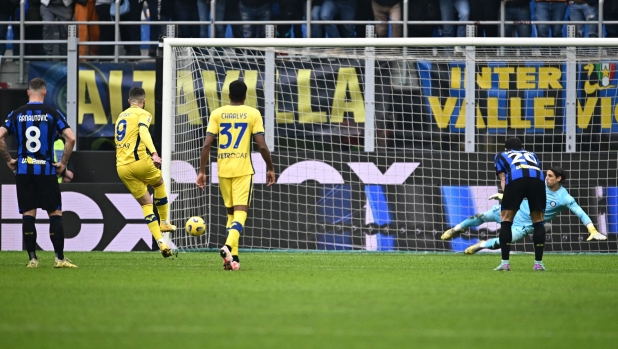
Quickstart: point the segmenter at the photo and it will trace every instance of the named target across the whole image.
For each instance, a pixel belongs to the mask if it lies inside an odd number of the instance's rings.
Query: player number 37
[[[238,148],[243,137],[248,127],[248,123],[221,123],[220,125],[222,129],[220,130],[220,134],[226,136],[226,142],[220,141],[219,149],[225,149],[229,148],[233,141],[233,136],[230,131],[230,129],[240,129],[238,136],[234,143],[233,148],[236,149]]]

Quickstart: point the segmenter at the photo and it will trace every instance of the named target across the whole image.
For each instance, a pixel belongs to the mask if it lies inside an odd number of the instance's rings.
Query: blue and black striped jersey
[[[538,156],[534,153],[523,150],[513,150],[505,151],[496,155],[494,160],[497,176],[501,173],[506,173],[506,185],[515,180],[526,177],[537,178],[544,182],[544,176]]]
[[[69,126],[64,115],[59,111],[40,102],[31,102],[11,112],[5,121],[1,126],[6,128],[9,134],[13,134],[16,138],[18,155],[17,160],[17,169],[16,174],[53,175],[57,174],[53,166],[54,158],[54,143],[60,133]]]

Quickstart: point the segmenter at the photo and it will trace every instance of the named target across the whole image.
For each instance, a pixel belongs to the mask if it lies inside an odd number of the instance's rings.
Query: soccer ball
[[[204,220],[200,217],[194,216],[187,220],[185,227],[187,233],[193,236],[200,236],[205,233],[206,228]]]

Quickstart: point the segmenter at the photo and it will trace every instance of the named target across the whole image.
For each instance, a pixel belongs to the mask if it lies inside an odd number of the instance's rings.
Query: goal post
[[[165,38],[163,44],[162,173],[170,191],[172,223],[180,227],[173,241],[181,250],[218,248],[225,240],[225,213],[218,189],[216,157],[212,154],[207,171],[207,189],[203,192],[194,186],[210,111],[229,102],[228,87],[231,81],[242,78],[248,85],[246,104],[258,108],[264,117],[267,144],[272,153],[278,179],[274,187],[265,187],[265,165],[258,152],[250,153],[255,170],[254,198],[239,248],[252,249],[423,251],[461,251],[475,242],[497,237],[498,223],[481,221],[450,242],[439,240],[445,230],[478,213],[493,210],[497,202],[486,199],[500,189],[493,167],[493,158],[509,136],[520,136],[526,149],[538,153],[545,170],[554,165],[566,169],[569,178],[565,186],[608,242],[586,242],[588,232],[578,217],[567,209],[547,225],[547,250],[573,252],[617,252],[618,218],[618,109],[618,39],[570,38],[445,38],[334,39],[191,39]],[[199,239],[184,233],[184,221],[195,215],[205,218],[207,233]],[[530,236],[513,245],[517,251],[533,252]]]

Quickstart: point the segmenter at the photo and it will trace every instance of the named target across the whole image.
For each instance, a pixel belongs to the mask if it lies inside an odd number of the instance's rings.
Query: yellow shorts
[[[162,172],[154,166],[151,158],[145,158],[135,162],[117,167],[117,171],[118,175],[122,181],[136,199],[142,197],[147,191],[147,185],[154,185],[162,179]]]
[[[223,200],[226,208],[231,208],[234,206],[244,205],[249,206],[252,198],[253,184],[253,174],[244,176],[229,178],[225,178],[219,177],[219,185]]]

